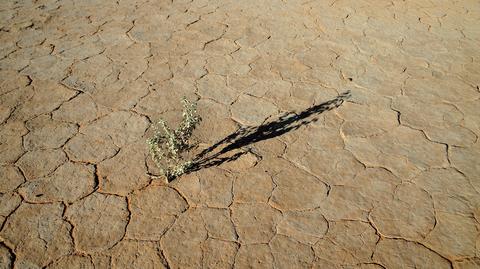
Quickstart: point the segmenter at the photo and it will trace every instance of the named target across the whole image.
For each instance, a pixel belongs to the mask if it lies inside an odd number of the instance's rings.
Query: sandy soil
[[[0,268],[235,268],[480,268],[480,2],[473,0],[447,1],[406,0],[218,1],[198,0],[186,1],[25,0],[0,2]],[[173,124],[180,119],[182,95],[197,101],[203,121],[195,135],[203,148],[213,147],[203,158],[202,167],[169,183],[151,176],[159,173],[150,158],[145,141],[152,133],[152,123],[163,117]],[[350,90],[350,98],[343,101],[336,96]]]

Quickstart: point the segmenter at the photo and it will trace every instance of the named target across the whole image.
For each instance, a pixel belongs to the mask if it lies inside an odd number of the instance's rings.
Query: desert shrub
[[[192,161],[185,158],[185,154],[195,146],[190,142],[192,134],[197,125],[200,123],[201,119],[197,112],[197,102],[191,102],[183,96],[182,101],[183,109],[182,120],[178,127],[175,129],[170,128],[164,120],[160,119],[154,126],[154,132],[153,137],[149,138],[147,141],[153,161],[154,161],[160,170],[161,174],[166,177],[168,181],[170,181],[183,174],[193,165]]]

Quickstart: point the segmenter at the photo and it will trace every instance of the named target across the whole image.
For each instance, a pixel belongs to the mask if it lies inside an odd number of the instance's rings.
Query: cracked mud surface
[[[375,1],[371,0],[265,1],[62,1],[39,0],[35,1],[2,1],[0,11],[0,268],[415,268],[480,268],[480,4],[476,0],[444,1]],[[148,155],[145,140],[152,134],[151,123],[162,117],[171,122],[179,122],[181,96],[197,101],[204,120],[195,135],[205,149],[243,126],[258,126],[288,112],[301,112],[350,89],[352,97],[336,109],[317,114],[311,122],[227,153],[228,157],[242,152],[239,158],[187,174],[170,183],[151,177],[158,173]]]

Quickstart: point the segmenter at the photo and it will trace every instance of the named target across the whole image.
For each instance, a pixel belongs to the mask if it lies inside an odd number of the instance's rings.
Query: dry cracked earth
[[[11,0],[0,4],[0,268],[449,268],[480,268],[480,2],[472,0],[446,1],[313,0],[295,1],[238,1],[178,0],[100,1]],[[309,121],[279,127],[282,131],[245,143],[225,153],[223,161],[168,182],[155,176],[159,170],[152,164],[145,141],[152,133],[152,123],[163,117],[173,123],[180,121],[182,95],[197,101],[203,121],[196,134],[201,146],[209,147],[244,126],[260,127],[286,113],[298,113],[331,99],[349,89],[352,96],[336,109],[314,113]]]

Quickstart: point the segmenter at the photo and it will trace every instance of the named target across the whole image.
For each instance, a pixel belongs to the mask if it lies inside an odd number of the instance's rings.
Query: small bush
[[[183,110],[183,119],[179,126],[174,130],[169,127],[164,120],[160,119],[156,125],[154,125],[154,133],[153,137],[147,140],[152,158],[159,168],[161,173],[170,181],[186,172],[194,163],[190,160],[186,160],[184,155],[195,146],[190,143],[190,139],[194,130],[201,120],[201,118],[197,113],[197,106],[196,102],[191,102],[184,97],[182,98]]]

